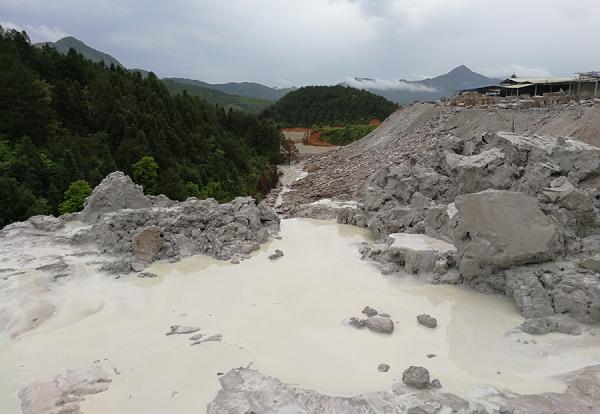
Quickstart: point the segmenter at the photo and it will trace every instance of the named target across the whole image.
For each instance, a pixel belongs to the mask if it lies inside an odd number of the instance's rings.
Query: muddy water
[[[194,257],[176,264],[158,263],[151,270],[160,276],[155,279],[110,280],[97,274],[67,284],[55,293],[65,304],[58,313],[41,327],[14,340],[0,345],[0,405],[3,413],[18,412],[17,392],[21,385],[73,369],[99,365],[112,375],[109,391],[87,397],[82,407],[84,413],[178,413],[201,412],[219,390],[218,375],[236,367],[249,366],[287,382],[328,394],[349,396],[372,391],[388,390],[408,365],[424,365],[442,382],[445,391],[466,395],[481,393],[481,383],[522,393],[561,391],[565,386],[552,376],[600,361],[600,350],[591,337],[570,338],[557,335],[537,339],[538,343],[524,345],[516,339],[531,339],[530,335],[505,333],[522,321],[513,304],[501,297],[485,296],[459,287],[422,285],[414,277],[383,277],[369,264],[360,260],[355,244],[369,238],[361,229],[330,223],[294,219],[282,221],[282,240],[275,240],[250,259],[237,266],[203,257]],[[390,337],[348,327],[343,320],[359,315],[365,304],[391,315],[397,327]],[[204,335],[223,334],[223,341],[190,346],[189,335],[163,335],[174,324],[198,326]],[[438,319],[439,327],[432,330],[416,324],[416,314],[429,313]],[[273,263],[266,256],[276,248],[286,255]],[[376,372],[379,362],[391,365],[389,373]]]

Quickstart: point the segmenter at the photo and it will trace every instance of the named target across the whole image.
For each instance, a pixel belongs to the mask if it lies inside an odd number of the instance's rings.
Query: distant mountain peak
[[[500,83],[498,79],[493,79],[477,73],[473,71],[465,65],[459,65],[448,72],[442,75],[417,81],[399,80],[400,85],[393,86],[393,82],[383,80],[376,82],[368,78],[355,78],[356,82],[360,83],[359,87],[369,90],[374,93],[381,95],[397,103],[404,104],[416,101],[429,101],[436,100],[444,96],[450,96],[460,90],[468,89]],[[376,83],[389,86],[386,88],[376,87]]]
[[[54,47],[59,52],[66,55],[71,48],[75,49],[78,53],[82,55],[87,59],[97,63],[103,61],[108,66],[112,65],[124,67],[117,59],[110,55],[102,52],[91,47],[80,40],[72,36],[66,36],[54,42],[43,42],[34,44],[34,46],[39,47],[47,46]]]
[[[450,73],[455,72],[463,72],[474,73],[472,70],[465,65],[463,64],[464,65],[460,65],[451,70]]]

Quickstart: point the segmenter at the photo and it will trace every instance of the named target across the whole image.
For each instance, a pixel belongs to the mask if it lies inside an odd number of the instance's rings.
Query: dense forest
[[[303,87],[287,94],[274,104],[262,112],[261,116],[274,121],[283,127],[304,127],[309,128],[315,125],[330,125],[365,124],[372,118],[385,119],[399,107],[382,97],[364,90],[338,85],[336,86],[313,86]]]
[[[26,33],[0,28],[0,193],[0,227],[16,220],[22,220],[32,215],[74,211],[80,206],[87,193],[111,171],[121,170],[130,175],[151,194],[163,193],[174,199],[182,200],[189,196],[210,197],[225,201],[239,195],[263,196],[277,179],[272,166],[278,159],[281,135],[273,125],[252,115],[213,106],[196,97],[185,94],[172,97],[163,83],[152,73],[144,80],[139,72],[129,72],[113,65],[109,68],[87,60],[71,49],[66,56],[49,47],[37,48],[32,46]]]

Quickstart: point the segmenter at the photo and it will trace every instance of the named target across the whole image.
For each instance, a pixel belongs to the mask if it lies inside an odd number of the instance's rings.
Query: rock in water
[[[164,335],[183,334],[188,334],[196,332],[200,330],[200,328],[196,327],[184,326],[178,325],[174,325],[170,327],[170,331],[169,331]]]
[[[422,234],[416,234],[396,233],[389,236],[393,241],[388,250],[389,254],[394,262],[399,263],[403,263],[407,272],[412,273],[424,273],[434,271],[437,261],[446,263],[453,260],[456,250],[454,246],[442,240],[435,239]]]
[[[415,366],[411,366],[403,372],[402,377],[402,381],[408,386],[417,388],[422,389],[428,387],[430,380],[430,375],[428,370],[422,367]]]
[[[489,190],[457,197],[455,201],[458,212],[458,222],[454,237],[457,250],[457,262],[461,273],[466,281],[486,275],[497,270],[519,265],[550,260],[554,257],[557,238],[555,227],[538,207],[535,199],[518,192]]]
[[[151,272],[142,272],[137,275],[138,278],[156,278],[159,276]]]
[[[272,261],[284,256],[284,254],[281,250],[277,249],[276,249],[274,253],[274,254],[269,255],[268,259],[272,260]]]
[[[381,363],[383,364],[379,364],[377,370],[380,372],[388,372],[390,368],[391,367],[387,364]]]
[[[373,308],[369,307],[371,306],[366,306],[362,311],[362,313],[370,317],[376,316],[378,313],[378,311]]]
[[[579,335],[581,331],[576,321],[565,315],[554,315],[552,316],[526,319],[521,326],[521,331],[534,335],[543,335],[549,333],[555,332],[572,335]]]
[[[202,343],[209,342],[220,342],[223,338],[224,337],[220,334],[215,334],[204,339],[198,340],[190,344],[191,346],[198,345]]]
[[[375,332],[386,334],[391,334],[394,330],[394,322],[390,318],[377,316],[367,318],[365,324],[367,328]]]
[[[437,320],[433,317],[427,314],[422,314],[417,316],[417,319],[418,323],[429,328],[436,328],[437,326]]]

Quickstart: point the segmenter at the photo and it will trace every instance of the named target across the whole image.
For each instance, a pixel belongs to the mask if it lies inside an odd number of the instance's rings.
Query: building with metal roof
[[[600,76],[593,71],[588,73],[583,73],[573,77],[524,78],[514,76],[505,80],[500,83],[501,93],[502,96],[541,96],[548,93],[552,94],[556,93],[568,96],[579,97],[587,97],[598,96],[598,85],[600,81]]]

